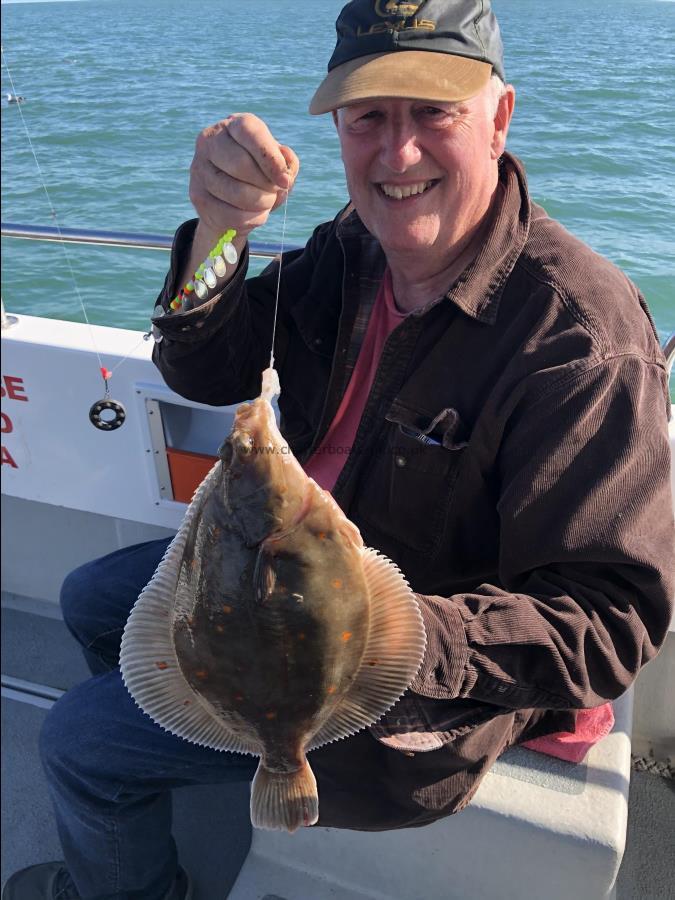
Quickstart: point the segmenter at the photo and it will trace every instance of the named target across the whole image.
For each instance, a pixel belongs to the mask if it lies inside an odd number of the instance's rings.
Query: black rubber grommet
[[[115,400],[105,399],[94,403],[90,409],[89,414],[90,421],[96,428],[106,431],[111,431],[120,427],[124,422],[126,418],[126,412],[124,406]],[[106,410],[112,410],[114,414],[114,418],[105,420],[101,418],[101,413]]]

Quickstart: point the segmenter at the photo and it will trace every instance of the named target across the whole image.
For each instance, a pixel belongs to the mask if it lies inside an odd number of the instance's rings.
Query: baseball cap
[[[489,0],[422,0],[418,3],[399,0],[352,0],[342,10],[336,22],[337,42],[328,66],[328,74],[315,93],[308,110],[312,114],[317,115],[354,103],[376,98],[401,98],[442,101],[463,100],[475,95],[488,81],[493,71],[504,80],[503,48],[498,25]]]

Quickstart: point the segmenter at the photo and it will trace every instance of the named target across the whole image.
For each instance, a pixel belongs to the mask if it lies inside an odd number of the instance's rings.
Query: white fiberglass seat
[[[422,828],[370,833],[313,827],[292,834],[254,830],[250,851],[228,900],[388,900],[558,900],[611,898],[625,843],[630,770],[632,690],[613,704],[616,721],[613,731],[590,751],[585,761],[577,766],[517,747],[506,753],[486,776],[470,806],[461,813]]]

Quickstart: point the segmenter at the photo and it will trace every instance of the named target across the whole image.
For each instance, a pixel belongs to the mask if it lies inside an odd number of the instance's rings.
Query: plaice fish
[[[219,458],[196,492],[178,532],[131,613],[122,638],[121,667],[124,682],[138,705],[163,728],[189,741],[215,749],[253,754],[261,758],[251,789],[251,821],[257,827],[292,831],[319,820],[317,784],[305,754],[321,745],[351,735],[376,721],[407,689],[421,664],[425,645],[424,625],[414,595],[395,564],[364,545],[360,534],[332,498],[305,474],[277,427],[271,400],[279,391],[275,370],[263,372],[262,396],[237,410],[232,432],[219,450]]]

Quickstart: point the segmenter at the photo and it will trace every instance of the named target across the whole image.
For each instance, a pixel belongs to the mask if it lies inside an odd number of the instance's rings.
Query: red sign
[[[28,402],[29,398],[25,390],[23,379],[16,376],[2,375],[0,379],[0,397],[16,401]],[[12,433],[14,427],[11,419],[7,413],[3,412],[0,415],[0,431],[3,435]],[[19,468],[8,448],[3,445],[1,447],[1,459],[0,466],[8,465],[14,468]]]

